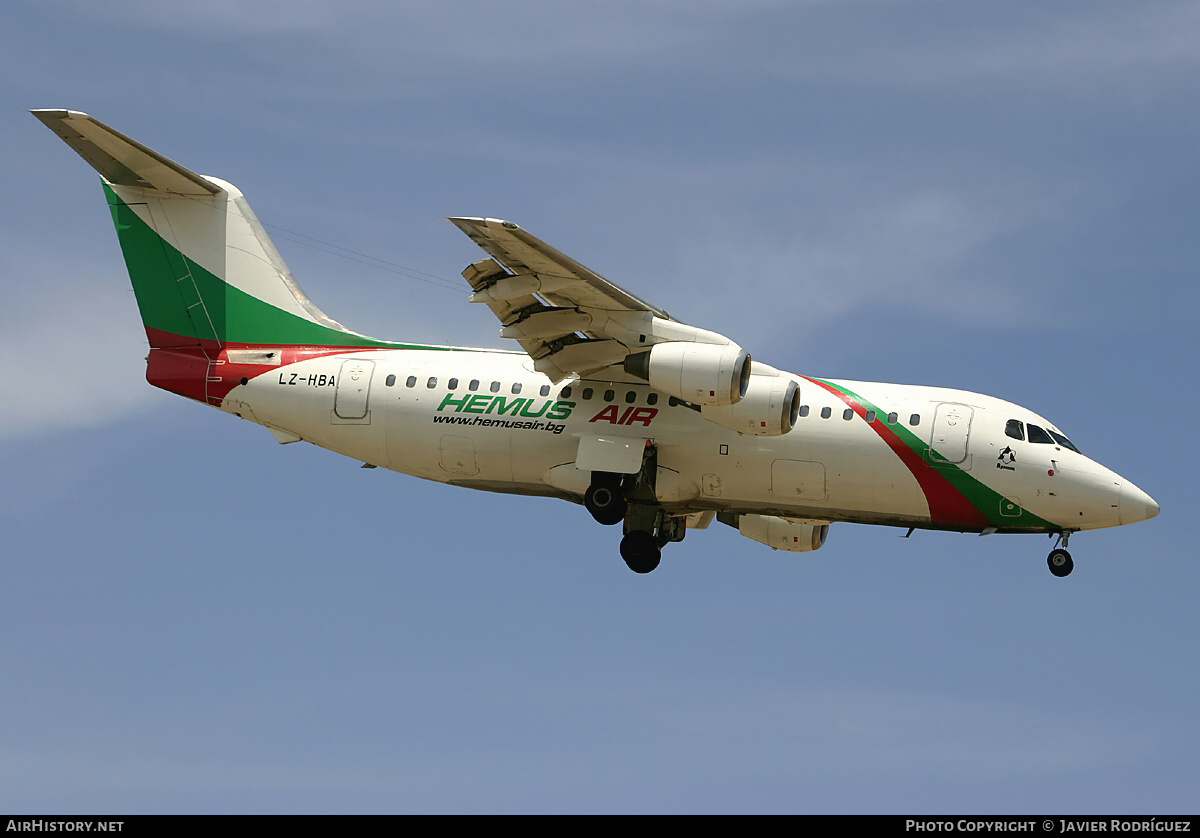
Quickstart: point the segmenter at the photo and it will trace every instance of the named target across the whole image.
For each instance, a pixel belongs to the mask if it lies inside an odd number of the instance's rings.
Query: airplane
[[[729,337],[687,324],[605,279],[509,221],[479,217],[450,218],[487,256],[463,270],[472,301],[489,307],[520,351],[416,344],[377,339],[349,330],[317,308],[302,290],[239,190],[227,181],[197,174],[81,112],[48,108],[31,112],[100,174],[149,343],[147,382],[265,427],[280,444],[306,441],[377,467],[448,484],[493,492],[557,498],[583,505],[600,525],[623,525],[619,552],[631,571],[647,574],[659,565],[663,547],[717,521],[777,551],[810,552],[824,546],[831,524],[841,522],[978,533],[1044,533],[1057,540],[1046,561],[1053,576],[1066,577],[1074,567],[1067,541],[1075,532],[1134,523],[1157,516],[1159,505],[1136,485],[1082,453],[1052,422],[1025,408],[994,397],[947,388],[838,380],[785,372],[754,359]]]

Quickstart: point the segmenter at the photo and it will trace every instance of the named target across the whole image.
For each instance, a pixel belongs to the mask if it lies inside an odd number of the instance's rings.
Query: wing
[[[705,419],[743,434],[776,435],[788,433],[795,424],[800,400],[798,378],[752,360],[742,348],[725,336],[675,321],[664,311],[625,291],[510,222],[494,219],[457,217],[449,219],[492,257],[469,265],[462,273],[474,291],[470,301],[488,305],[502,323],[501,335],[516,339],[533,360],[535,368],[556,382],[575,376],[583,378],[607,370],[610,380],[617,379],[617,368],[698,410]],[[604,457],[617,460],[598,470],[620,471],[628,466],[617,453],[605,449]],[[587,453],[586,440],[581,440],[581,453]]]
[[[724,346],[737,346],[726,337],[677,322],[664,310],[641,299],[614,284],[510,222],[496,219],[455,217],[448,219],[493,258],[474,263],[462,272],[474,291],[470,301],[486,304],[502,322],[501,336],[516,339],[535,362],[535,368],[556,381],[573,376],[588,376],[662,342],[672,341]]]

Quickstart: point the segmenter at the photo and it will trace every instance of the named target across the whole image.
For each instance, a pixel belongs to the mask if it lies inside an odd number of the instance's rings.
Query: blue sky
[[[1193,3],[707,2],[75,2],[13,3],[0,36],[4,306],[0,307],[3,584],[0,588],[0,810],[31,812],[1190,812],[1200,801],[1197,563],[1190,530],[1198,447],[1184,420],[1196,414],[1197,220],[1200,208],[1200,11]],[[485,495],[375,470],[310,446],[278,446],[264,430],[148,387],[144,338],[95,174],[25,111],[39,106],[81,109],[189,167],[238,184],[316,304],[354,330],[389,338],[501,347],[490,313],[468,303],[458,271],[481,255],[444,216],[504,216],[684,321],[729,335],[767,363],[809,375],[954,386],[1008,398],[1049,417],[1086,451],[1152,494],[1164,511],[1149,523],[1075,536],[1075,574],[1058,581],[1045,570],[1046,538],[930,534],[836,524],[821,552],[784,556],[717,526],[670,548],[656,573],[638,578],[616,556],[617,535],[564,502]],[[404,267],[387,270],[336,256],[298,234]]]

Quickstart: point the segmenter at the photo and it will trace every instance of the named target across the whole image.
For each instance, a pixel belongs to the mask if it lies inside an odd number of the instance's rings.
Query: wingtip
[[[43,108],[39,109],[30,109],[30,113],[41,120],[52,118],[56,119],[71,118],[90,118],[89,115],[83,112],[69,109],[57,108]]]
[[[483,217],[459,217],[452,216],[447,218],[447,220],[459,227],[468,226],[488,226],[497,225],[509,229],[520,229],[519,225],[509,221],[497,218]]]

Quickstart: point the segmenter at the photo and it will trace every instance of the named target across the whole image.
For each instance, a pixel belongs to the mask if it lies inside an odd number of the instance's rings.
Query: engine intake
[[[800,404],[800,391],[796,380],[781,374],[767,375],[751,375],[744,397],[736,404],[728,406],[702,406],[700,412],[706,420],[741,433],[763,436],[775,436],[789,433],[797,422]]]
[[[724,406],[737,404],[746,395],[751,373],[751,360],[749,355],[736,344],[710,344],[685,341],[658,343],[648,350],[627,356],[624,362],[625,371],[648,382],[656,389],[687,402],[704,406]]]

